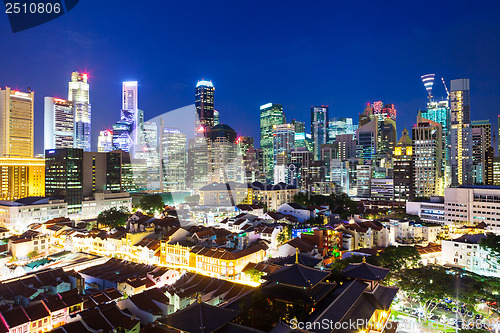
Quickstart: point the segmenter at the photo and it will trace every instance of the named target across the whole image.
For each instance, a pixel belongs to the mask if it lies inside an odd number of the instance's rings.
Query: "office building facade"
[[[68,100],[73,103],[74,111],[74,148],[79,148],[85,151],[91,151],[91,106],[89,96],[89,90],[88,75],[84,73],[73,72],[69,83]]]

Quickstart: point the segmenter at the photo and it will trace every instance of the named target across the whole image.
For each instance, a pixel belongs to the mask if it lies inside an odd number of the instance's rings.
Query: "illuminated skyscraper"
[[[229,126],[224,124],[220,124],[210,129],[207,135],[207,139],[209,158],[209,174],[211,182],[224,183],[230,181],[242,182],[243,178],[243,170],[242,159],[237,153],[237,145],[236,141],[237,137],[236,132]]]
[[[313,154],[315,160],[320,160],[321,156],[321,144],[326,144],[328,141],[328,123],[329,117],[328,113],[329,107],[324,105],[322,106],[315,106],[311,107],[311,131],[313,142]]]
[[[294,126],[291,124],[284,124],[280,125],[273,125],[273,166],[280,165],[287,165],[289,162],[289,154],[291,150],[295,148],[295,135]]]
[[[67,100],[50,97],[45,97],[44,114],[44,146],[45,150],[59,148],[73,148],[74,144],[74,114],[73,103]]]
[[[472,131],[472,182],[475,184],[485,184],[486,168],[487,166],[486,161],[486,157],[488,148],[490,148],[487,144],[488,139],[486,129],[483,127],[473,127]]]
[[[404,129],[401,137],[394,149],[393,158],[393,168],[394,190],[394,197],[396,201],[405,201],[410,200],[413,196],[413,183],[414,185],[413,176],[413,149],[412,142],[407,129]]]
[[[45,162],[43,158],[12,158],[0,157],[0,200],[6,200],[10,201],[32,196],[45,196]]]
[[[260,144],[263,151],[264,163],[264,171],[267,181],[271,181],[274,175],[273,172],[273,129],[274,125],[280,125],[285,123],[285,117],[282,105],[278,104],[268,103],[260,107]]]
[[[7,87],[3,90],[0,89],[0,157],[12,157],[33,158],[34,145],[33,140],[34,122],[34,92],[26,92],[14,91]]]
[[[451,160],[451,185],[456,186],[464,184],[472,184],[472,133],[470,125],[470,92],[469,79],[457,79],[451,81],[450,92],[451,131],[450,138],[451,152],[450,156]]]
[[[103,130],[105,131],[100,131],[100,133],[98,137],[98,152],[108,152],[113,150],[113,132],[109,130]]]
[[[357,142],[356,157],[360,159],[367,160],[372,160],[377,151],[378,138],[379,132],[378,128],[379,126],[377,119],[374,119],[362,125],[356,130],[356,140]]]
[[[246,156],[247,152],[249,149],[254,147],[254,138],[252,137],[245,136],[241,136],[239,137],[238,137],[236,142],[238,146],[238,154],[244,157]]]
[[[196,129],[202,128],[202,130],[197,130],[198,133],[207,133],[210,128],[214,127],[214,87],[211,81],[203,80],[197,82],[195,93],[195,103],[197,115]]]
[[[444,192],[443,184],[442,165],[442,127],[439,123],[423,118],[420,112],[417,118],[417,124],[412,127],[412,140],[414,191],[415,197],[422,197],[427,198],[433,196],[442,196]]]
[[[89,92],[88,75],[83,73],[73,72],[69,83],[68,100],[73,102],[74,108],[74,147],[77,148],[84,149],[84,151],[91,151],[91,105],[89,101]]]
[[[214,111],[214,126],[216,126],[220,124],[220,116],[219,111],[215,110]]]
[[[441,172],[443,175],[443,188],[449,187],[451,183],[451,169],[450,165],[451,161],[450,156],[450,145],[451,117],[449,105],[449,101],[445,100],[437,102],[430,100],[427,104],[427,110],[422,111],[421,114],[423,118],[431,120],[442,125],[442,161]]]
[[[353,119],[351,118],[339,117],[341,118],[334,117],[329,120],[328,127],[328,134],[329,142],[332,143],[334,142],[337,135],[351,134],[355,134],[355,130],[359,127],[353,124]]]
[[[163,191],[180,191],[186,189],[186,173],[187,153],[186,155],[187,143],[186,136],[177,129],[171,128],[163,128],[162,139],[162,156],[163,184]]]

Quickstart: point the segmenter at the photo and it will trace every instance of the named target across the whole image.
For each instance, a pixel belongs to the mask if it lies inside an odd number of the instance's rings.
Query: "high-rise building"
[[[113,149],[115,150],[119,149],[130,153],[132,149],[133,143],[132,133],[133,131],[133,123],[129,120],[125,119],[121,119],[121,120],[112,125],[113,145]]]
[[[353,119],[351,118],[339,117],[341,118],[334,117],[329,120],[328,127],[328,132],[329,142],[332,143],[334,142],[337,135],[354,134],[359,125],[353,125]]]
[[[370,121],[361,125],[356,131],[357,150],[356,155],[357,158],[365,160],[372,160],[377,151],[378,138],[379,132],[378,127],[380,126],[376,118]]]
[[[195,190],[207,185],[209,181],[208,178],[209,156],[208,152],[207,141],[204,136],[196,136],[188,141],[188,164],[187,173],[188,187]]]
[[[149,121],[142,124],[141,145],[135,145],[133,161],[137,164],[143,164],[147,167],[145,171],[146,177],[146,188],[149,190],[156,190],[162,187],[160,167],[161,165],[160,157],[161,153],[159,147],[158,132],[159,130],[156,122]],[[135,173],[139,172],[137,169]],[[140,165],[134,165],[135,167]]]
[[[81,211],[83,196],[83,150],[78,148],[63,148],[45,151],[45,188],[46,196],[64,199],[68,205],[68,213],[72,214]]]
[[[450,164],[451,162],[450,153],[451,155],[450,146],[451,116],[449,105],[449,100],[444,100],[438,102],[431,100],[427,104],[427,109],[421,112],[422,117],[441,124],[442,128],[442,149],[441,172],[443,175],[443,188],[449,187],[451,183],[451,168]]]
[[[10,158],[0,157],[0,175],[1,179],[0,184],[0,200],[4,200],[11,201],[31,196],[45,196],[45,162],[43,158]]]
[[[413,145],[407,129],[404,129],[401,137],[394,149],[393,158],[393,168],[394,190],[394,199],[397,201],[407,201],[413,199],[413,186],[414,182],[413,177]]]
[[[356,184],[357,190],[357,198],[371,198],[371,191],[372,169],[372,165],[359,164],[356,168],[357,178]]]
[[[220,124],[220,116],[219,111],[215,110],[214,111],[214,126],[216,126]]]
[[[321,154],[321,144],[326,144],[328,141],[328,130],[329,110],[329,106],[315,106],[311,107],[311,131],[313,142],[313,152],[315,160],[320,160]]]
[[[236,142],[238,146],[238,154],[239,154],[244,157],[246,156],[247,152],[249,149],[254,147],[254,138],[252,137],[245,136],[242,136],[238,137]]]
[[[486,151],[485,162],[485,177],[484,184],[487,185],[494,185],[494,148],[490,146],[491,147],[488,147]]]
[[[389,160],[394,152],[394,148],[397,142],[397,133],[396,124],[395,120],[389,117],[377,117],[378,123],[378,133],[376,149],[376,153],[379,158]]]
[[[334,144],[335,154],[336,158],[342,160],[340,161],[345,161],[356,157],[357,142],[355,136],[352,134],[338,134],[335,139]]]
[[[472,130],[472,180],[474,184],[485,184],[486,158],[487,150],[490,146],[487,145],[488,140],[486,130],[484,127],[473,127]]]
[[[313,153],[304,147],[298,147],[290,152],[291,162],[289,169],[293,174],[295,176],[291,178],[297,180],[295,185],[304,189],[307,189],[310,184],[309,175],[310,174],[309,170],[312,164],[313,160]]]
[[[384,118],[389,118],[393,120],[394,121],[396,121],[396,110],[394,106],[394,104],[385,104],[383,108],[380,109],[375,112],[374,113],[375,116],[380,116]],[[382,103],[380,102],[374,102],[377,103]]]
[[[144,115],[143,110],[138,109],[138,81],[127,81],[122,83],[122,108],[120,114],[120,120],[113,125],[113,148],[123,150],[132,154],[132,157],[135,157],[135,150],[140,149],[138,146],[142,145],[144,140]]]
[[[105,131],[100,131],[100,133],[98,137],[98,152],[108,152],[113,150],[113,132],[109,130],[103,130]]]
[[[209,156],[209,173],[211,178],[211,182],[224,183],[231,181],[240,182],[243,180],[242,159],[237,153],[237,133],[229,126],[224,124],[220,124],[210,129],[206,136],[208,136],[207,140]]]
[[[69,83],[68,100],[73,103],[74,109],[74,147],[77,148],[84,149],[84,151],[91,151],[91,105],[89,101],[89,90],[88,75],[84,73],[73,72]]]
[[[6,86],[4,90],[0,89],[0,157],[23,158],[32,158],[34,150],[34,92],[26,92],[16,91]]]
[[[294,127],[290,124],[284,124],[280,125],[273,125],[273,165],[287,165],[289,162],[289,152],[295,148],[295,134]]]
[[[485,143],[487,147],[493,146],[492,141],[492,126],[490,121],[488,120],[474,120],[476,121],[471,121],[471,126],[473,129],[476,128],[483,128],[485,132],[485,137],[486,141]]]
[[[260,148],[256,148],[252,147],[247,151],[246,156],[243,157],[244,170],[245,174],[245,182],[249,183],[258,182],[265,182],[264,169],[263,154],[263,150]]]
[[[274,175],[273,172],[273,129],[274,125],[280,125],[285,123],[285,116],[283,112],[283,108],[281,104],[268,103],[260,107],[260,145],[263,151],[264,163],[264,171],[267,181],[271,181]]]
[[[443,183],[442,164],[442,127],[439,123],[423,118],[420,113],[417,117],[417,124],[412,127],[412,136],[413,170],[414,196],[426,198],[433,196],[442,196],[444,192]]]
[[[464,184],[472,184],[472,133],[470,125],[470,90],[469,79],[457,79],[451,81],[450,91],[451,133],[450,138],[451,152],[450,156],[451,160],[451,185],[456,186]]]
[[[73,148],[74,144],[74,116],[73,103],[67,100],[51,97],[45,97],[44,112],[44,146],[45,150],[60,148]]]
[[[180,130],[175,128],[163,128],[162,139],[162,152],[163,188],[164,191],[181,191],[186,189],[186,183],[187,143],[186,135],[180,132]]]
[[[196,128],[203,130],[197,130],[197,132],[206,134],[210,128],[214,127],[214,87],[211,81],[203,80],[197,82],[195,93],[195,103],[197,115],[197,121]]]
[[[114,191],[118,192],[122,190],[122,166],[121,151],[116,151],[104,153],[98,152],[85,152],[81,149],[77,148],[60,148],[62,149],[45,150],[45,190],[46,196],[63,199],[68,203],[68,214],[79,213],[82,209],[82,203],[86,197],[91,197],[95,192]]]

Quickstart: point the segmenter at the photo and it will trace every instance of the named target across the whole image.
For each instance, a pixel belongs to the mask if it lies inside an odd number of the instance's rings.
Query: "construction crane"
[[[444,78],[441,78],[443,84],[447,94],[447,98],[449,98],[449,92],[447,88],[446,84],[444,80]]]

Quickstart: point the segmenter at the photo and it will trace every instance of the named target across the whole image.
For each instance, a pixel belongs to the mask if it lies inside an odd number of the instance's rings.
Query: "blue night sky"
[[[100,130],[110,127],[119,118],[121,103],[121,81],[139,80],[139,104],[147,119],[194,102],[194,87],[199,78],[211,79],[215,86],[215,105],[221,116],[221,122],[231,125],[241,135],[259,136],[259,105],[271,102],[283,104],[288,121],[294,118],[310,123],[310,106],[325,104],[330,105],[330,116],[344,116],[357,118],[367,102],[378,100],[396,104],[398,132],[414,123],[418,109],[426,105],[426,93],[419,77],[424,74],[436,73],[434,96],[446,94],[439,78],[444,77],[448,85],[451,79],[466,77],[471,78],[471,114],[474,119],[491,119],[495,126],[500,88],[500,1],[337,1],[333,0],[297,1],[115,1],[82,0],[72,11],[53,21],[26,31],[12,34],[6,14],[0,14],[0,85],[26,90],[29,85],[35,92],[35,116],[36,154],[43,151],[43,96],[67,97],[67,86],[72,70],[88,71],[91,88],[93,147]]]

